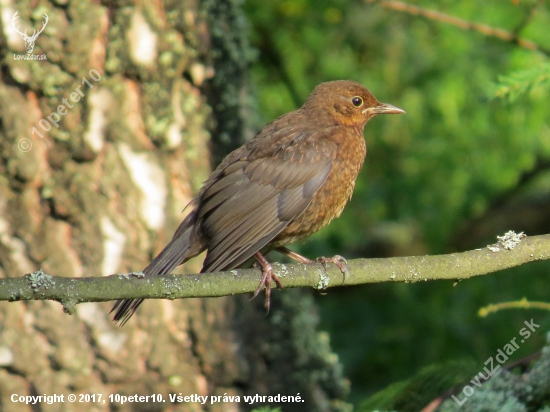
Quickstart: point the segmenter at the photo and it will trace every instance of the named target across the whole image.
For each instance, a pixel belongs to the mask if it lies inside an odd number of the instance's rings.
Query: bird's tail
[[[151,262],[143,271],[146,276],[160,274],[169,274],[178,266],[199,253],[204,249],[200,241],[195,235],[194,212],[192,212],[179,226],[172,240]],[[121,327],[127,322],[137,309],[144,299],[126,299],[117,301],[109,313],[116,311],[112,320],[116,323],[120,322]]]

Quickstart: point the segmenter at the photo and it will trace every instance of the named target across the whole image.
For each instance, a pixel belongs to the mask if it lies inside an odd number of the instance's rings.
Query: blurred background
[[[550,62],[550,6],[542,1],[416,1],[412,2],[327,0],[260,1],[248,0],[243,4],[251,27],[250,39],[258,54],[251,68],[262,124],[300,105],[319,82],[348,78],[364,84],[379,100],[406,109],[406,115],[373,119],[365,129],[368,154],[352,199],[340,218],[296,248],[307,256],[342,254],[347,258],[399,256],[446,253],[484,247],[509,230],[533,235],[550,233]],[[474,360],[478,366],[516,335],[526,319],[535,318],[546,332],[550,326],[550,315],[545,311],[506,310],[484,318],[477,317],[478,309],[490,303],[522,299],[548,301],[549,264],[536,263],[458,283],[444,282],[409,284],[382,284],[334,289],[316,299],[321,309],[321,327],[330,332],[332,346],[339,355],[352,386],[351,398],[354,403],[393,382],[408,378],[424,366],[454,360]],[[538,350],[545,341],[545,332],[534,334],[512,357],[518,359]],[[507,31],[509,39],[499,38],[492,29]],[[442,16],[425,16],[417,10],[441,12]],[[450,23],[451,18],[461,19],[462,28]],[[471,24],[486,25],[481,32]],[[519,39],[531,42],[522,48]]]

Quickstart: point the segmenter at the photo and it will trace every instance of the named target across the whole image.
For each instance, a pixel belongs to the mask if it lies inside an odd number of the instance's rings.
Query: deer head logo
[[[25,43],[27,54],[29,54],[33,51],[37,37],[42,33],[46,26],[49,20],[48,15],[44,13],[44,21],[43,26],[37,33],[36,29],[31,36],[27,35],[26,31],[22,33],[17,26],[16,28],[16,22],[19,17],[17,11],[14,15],[12,19],[12,25],[16,32],[20,34]]]

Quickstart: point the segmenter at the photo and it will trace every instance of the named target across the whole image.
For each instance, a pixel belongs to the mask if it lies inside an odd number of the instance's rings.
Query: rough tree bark
[[[181,211],[209,173],[209,126],[218,120],[214,141],[217,148],[236,146],[248,132],[240,115],[246,87],[244,19],[237,2],[228,0],[166,2],[66,2],[5,2],[0,8],[2,18],[0,92],[0,277],[14,277],[42,268],[50,274],[69,277],[100,276],[142,269],[169,239],[183,215]],[[337,411],[349,408],[341,399],[347,390],[336,356],[330,352],[328,337],[315,331],[316,319],[311,297],[299,291],[277,294],[271,316],[265,318],[260,301],[250,305],[245,297],[146,302],[135,317],[122,329],[111,324],[108,314],[111,304],[79,304],[74,317],[64,314],[56,302],[0,303],[0,409],[7,411],[39,410],[34,406],[12,402],[11,395],[102,394],[105,402],[40,404],[40,410],[144,410],[221,411],[249,410],[262,404],[230,403],[170,403],[168,394],[229,395],[301,395],[304,403],[283,405],[283,411]],[[46,13],[50,21],[37,39],[33,54],[47,56],[47,60],[27,61],[13,56],[26,54],[23,41],[10,22],[17,10],[19,31],[41,28]],[[132,395],[162,394],[166,403],[133,403],[109,405],[109,394]],[[200,258],[182,268],[191,273],[200,269]]]

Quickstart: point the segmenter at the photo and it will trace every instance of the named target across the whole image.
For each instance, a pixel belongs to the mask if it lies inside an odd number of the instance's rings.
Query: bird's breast
[[[362,131],[349,128],[346,132],[333,136],[333,140],[338,146],[337,154],[333,162],[331,170],[325,182],[313,197],[311,202],[302,214],[290,222],[288,226],[271,242],[274,247],[286,245],[315,233],[341,214],[346,204],[352,195],[356,179],[366,157],[366,146]]]

